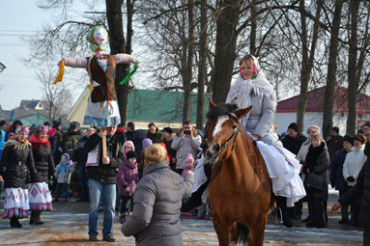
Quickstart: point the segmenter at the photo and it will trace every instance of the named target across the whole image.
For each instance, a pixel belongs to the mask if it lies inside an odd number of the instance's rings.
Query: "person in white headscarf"
[[[277,102],[276,96],[273,87],[266,78],[264,73],[261,69],[257,58],[251,55],[246,55],[239,61],[240,69],[240,75],[236,81],[231,87],[225,103],[236,104],[239,109],[245,108],[253,106],[247,115],[240,120],[242,125],[250,136],[256,143],[265,161],[273,186],[273,191],[277,198],[277,203],[281,210],[284,225],[288,227],[292,226],[291,220],[287,212],[287,204],[292,207],[294,203],[306,195],[303,184],[298,174],[300,170],[301,166],[293,154],[284,148],[277,135],[274,131],[274,127],[273,122],[275,114]]]

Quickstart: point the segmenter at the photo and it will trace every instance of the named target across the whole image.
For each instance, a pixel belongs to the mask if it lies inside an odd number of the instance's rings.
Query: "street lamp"
[[[6,66],[0,62],[0,74],[6,67]]]

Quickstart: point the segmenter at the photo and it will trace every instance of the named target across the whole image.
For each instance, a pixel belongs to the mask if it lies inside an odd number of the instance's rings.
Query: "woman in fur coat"
[[[27,127],[21,126],[16,129],[15,139],[11,139],[7,141],[4,147],[0,164],[0,181],[5,180],[5,188],[4,195],[5,199],[4,204],[4,211],[3,218],[9,218],[11,227],[16,228],[21,228],[22,226],[19,221],[19,219],[26,218],[28,217],[29,203],[27,183],[36,179],[37,173],[34,163],[33,155],[31,145],[27,140],[29,131]]]
[[[314,135],[311,139],[312,143],[309,148],[305,162],[303,166],[303,172],[306,176],[311,173],[321,176],[325,180],[323,190],[313,189],[307,186],[307,179],[305,179],[305,182],[310,221],[305,225],[308,227],[314,227],[321,228],[326,227],[325,209],[326,209],[325,203],[327,194],[327,188],[328,184],[327,177],[327,170],[329,169],[330,161],[329,153],[325,143],[323,139],[320,135]]]

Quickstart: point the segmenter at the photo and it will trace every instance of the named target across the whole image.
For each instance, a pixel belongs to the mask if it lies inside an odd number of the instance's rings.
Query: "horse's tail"
[[[246,244],[248,241],[249,233],[250,231],[248,227],[243,224],[239,222],[237,222],[238,235],[237,239],[237,243],[240,242],[244,244]]]

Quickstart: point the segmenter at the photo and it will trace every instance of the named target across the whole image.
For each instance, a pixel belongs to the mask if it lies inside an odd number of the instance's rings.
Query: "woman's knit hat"
[[[164,127],[162,131],[164,132],[168,132],[166,133],[172,134],[173,132],[173,130],[169,127],[165,127],[165,129]]]
[[[297,132],[299,132],[298,126],[297,123],[293,122],[288,126],[288,129],[292,129]]]
[[[40,125],[36,127],[35,132],[38,137],[40,133],[43,132],[48,133],[49,127],[45,125]]]
[[[316,132],[318,134],[320,134],[320,127],[316,125],[312,125],[308,127],[306,131],[308,135],[311,130],[312,130]]]
[[[144,149],[149,146],[153,144],[152,140],[149,138],[144,138],[142,142],[143,148]]]
[[[365,144],[367,141],[367,139],[365,135],[360,133],[358,134],[356,134],[354,138],[354,140],[358,140],[359,141],[363,144]]]
[[[185,161],[186,163],[191,162],[193,164],[194,163],[194,159],[192,154],[189,153],[187,156]]]
[[[339,134],[339,128],[337,127],[333,127],[332,130],[333,131]]]
[[[65,153],[63,153],[62,156],[63,156],[67,159],[67,163],[68,162],[70,158],[69,154]]]
[[[352,136],[348,135],[346,135],[343,137],[343,141],[347,141],[347,142],[351,143],[352,146],[353,144],[353,140],[354,140]]]
[[[131,147],[134,152],[135,150],[135,146],[133,142],[134,141],[129,140],[125,142],[123,146],[124,153],[126,153],[126,150],[129,145]]]
[[[19,126],[15,131],[16,134],[22,132],[27,133],[28,135],[29,131],[29,127],[25,126]]]
[[[134,151],[128,151],[126,154],[126,158],[127,160],[131,158],[136,158],[136,155]]]

